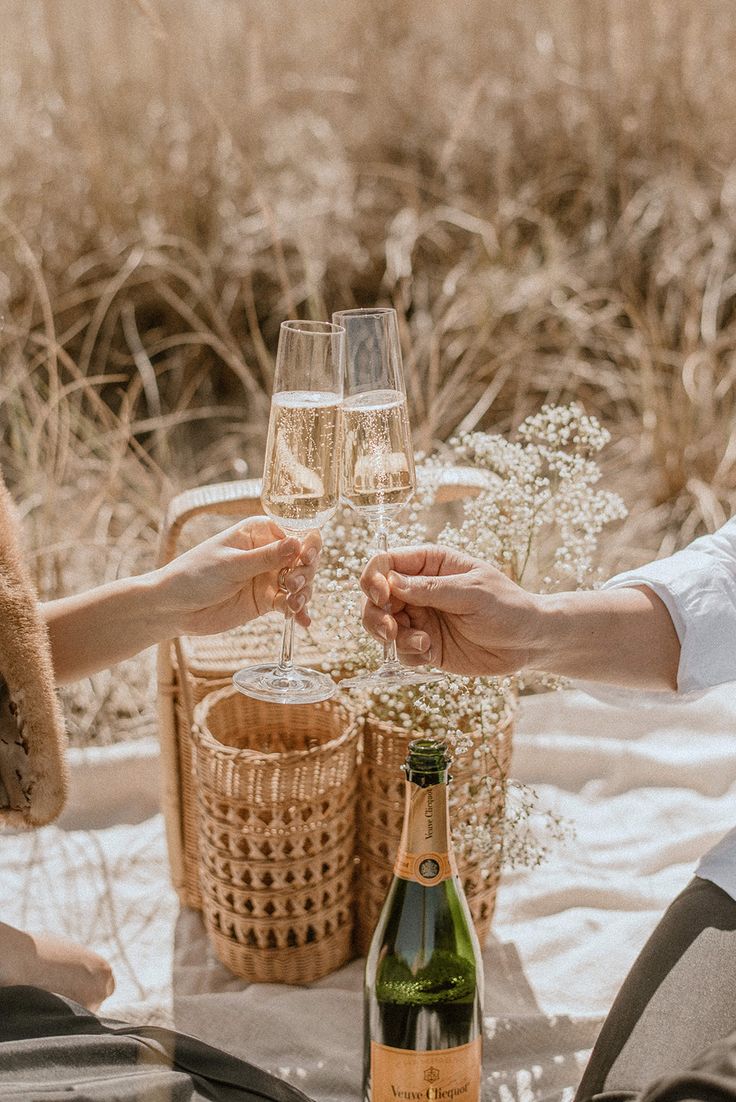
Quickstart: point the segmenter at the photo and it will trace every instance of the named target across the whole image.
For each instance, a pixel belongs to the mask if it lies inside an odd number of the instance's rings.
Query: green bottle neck
[[[449,779],[449,767],[450,761],[449,754],[446,744],[436,739],[426,737],[414,740],[410,743],[404,771],[408,782],[422,788],[440,784],[447,785]]]

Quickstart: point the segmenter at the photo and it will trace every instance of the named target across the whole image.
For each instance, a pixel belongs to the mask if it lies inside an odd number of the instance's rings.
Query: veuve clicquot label
[[[450,843],[446,784],[438,784],[422,788],[407,782],[405,813],[401,840],[394,868],[395,875],[428,886],[435,885],[452,876],[456,871]]]
[[[480,1096],[481,1038],[477,1038],[468,1044],[449,1049],[426,1051],[403,1050],[371,1042],[371,1072],[372,1098],[377,1102],[392,1100],[415,1100],[423,1102],[477,1102]]]

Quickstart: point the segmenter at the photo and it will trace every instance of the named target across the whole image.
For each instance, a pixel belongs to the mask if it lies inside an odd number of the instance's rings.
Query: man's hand
[[[431,664],[453,673],[468,675],[506,675],[530,664],[535,651],[536,630],[539,613],[537,598],[514,583],[496,568],[455,550],[439,546],[422,546],[402,549],[375,556],[367,565],[361,577],[361,585],[368,599],[364,602],[363,623],[368,631],[379,640],[396,640],[399,657],[407,665]]]
[[[213,634],[228,630],[274,609],[293,612],[297,623],[306,628],[311,623],[307,610],[321,545],[319,532],[310,532],[303,541],[286,537],[280,528],[267,517],[255,517],[239,523],[203,542],[178,557],[157,572],[157,585],[162,614],[171,619],[174,634]],[[284,593],[280,585],[280,575],[288,594]]]
[[[360,582],[367,597],[362,618],[368,631],[380,640],[396,638],[399,657],[408,665],[430,663],[451,672],[467,675],[508,675],[526,667],[574,678],[646,689],[675,689],[681,646],[666,604],[649,587],[641,586],[541,595],[530,594],[493,567],[459,552],[436,545],[403,549],[374,557],[365,569]]]

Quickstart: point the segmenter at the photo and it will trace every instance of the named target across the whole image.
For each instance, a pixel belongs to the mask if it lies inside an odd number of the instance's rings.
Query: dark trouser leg
[[[736,902],[720,888],[696,877],[668,908],[628,974],[605,1021],[577,1093],[576,1102],[605,1090],[641,1090],[658,1076],[684,1069],[704,1048],[736,1029]]]

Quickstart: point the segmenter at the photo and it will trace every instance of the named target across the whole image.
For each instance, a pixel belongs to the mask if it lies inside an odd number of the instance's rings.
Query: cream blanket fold
[[[22,556],[18,521],[11,498],[0,475],[0,825],[18,829],[45,825],[57,817],[63,806],[67,790],[66,741],[62,716],[56,695],[49,640],[38,607],[37,595]]]

